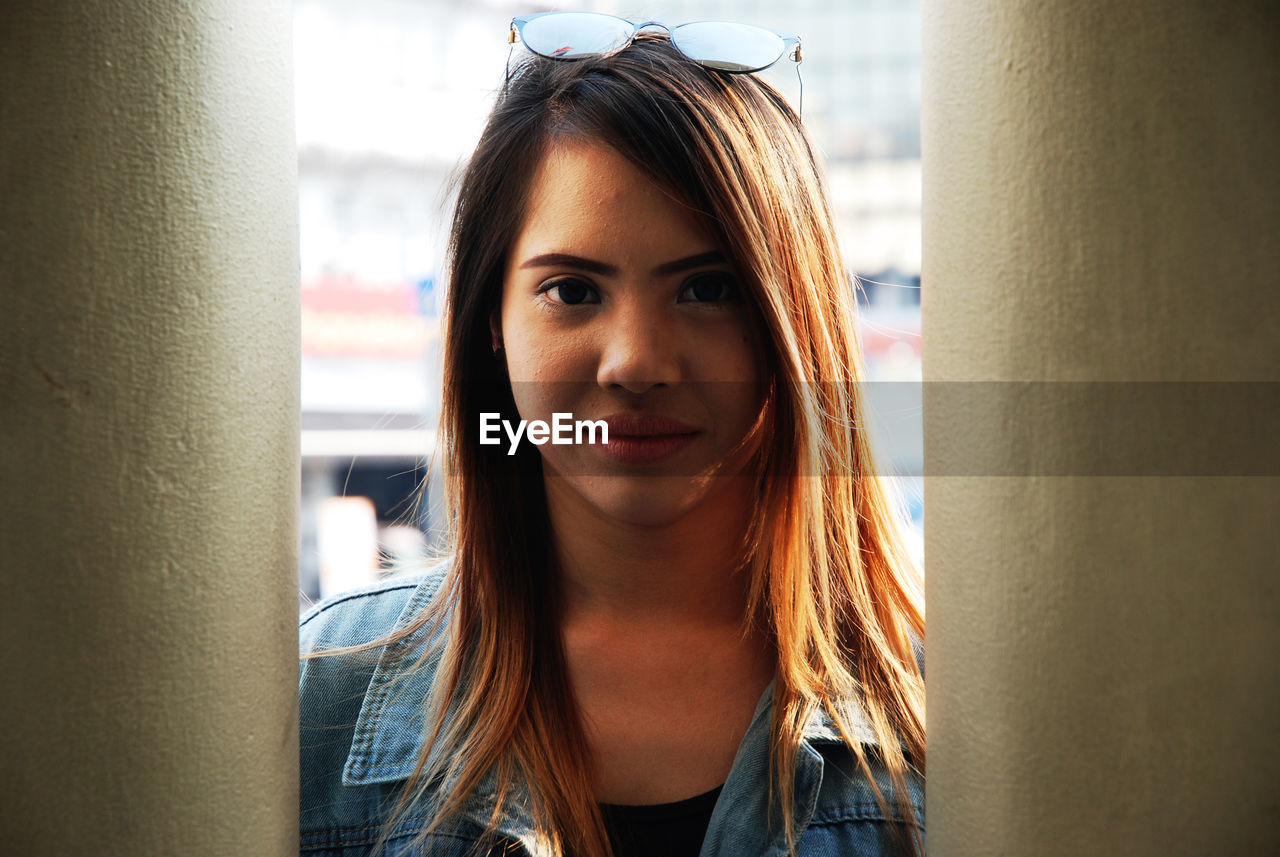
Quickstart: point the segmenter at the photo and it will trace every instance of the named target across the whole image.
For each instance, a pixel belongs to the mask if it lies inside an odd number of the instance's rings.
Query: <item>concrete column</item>
[[[924,346],[928,619],[928,818],[931,855],[996,855],[1254,855],[1280,853],[1280,555],[1275,382],[1280,381],[1280,7],[1263,0],[1115,0],[932,0],[924,5]]]
[[[296,628],[299,313],[290,3],[211,0],[195,3],[17,0],[0,12],[0,560],[5,579],[0,605],[0,851],[24,855],[280,855],[293,853],[297,843]]]

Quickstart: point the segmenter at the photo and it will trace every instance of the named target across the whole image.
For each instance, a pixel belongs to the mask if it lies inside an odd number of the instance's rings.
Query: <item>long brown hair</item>
[[[853,292],[839,255],[819,167],[799,119],[777,92],[755,76],[718,74],[685,60],[663,37],[643,37],[614,57],[567,62],[532,57],[512,73],[460,182],[451,238],[440,443],[452,561],[437,605],[396,636],[401,639],[448,614],[430,708],[437,713],[416,770],[405,785],[397,812],[425,800],[435,814],[430,830],[459,811],[484,776],[495,774],[499,796],[526,784],[531,813],[553,853],[605,857],[611,851],[592,789],[587,744],[571,690],[559,636],[557,583],[539,452],[526,443],[513,457],[480,449],[477,428],[482,411],[519,420],[506,376],[491,352],[489,317],[501,299],[505,260],[523,222],[531,176],[557,140],[583,139],[611,146],[714,226],[746,284],[768,335],[769,388],[754,517],[744,542],[751,582],[747,622],[765,630],[777,647],[770,786],[784,807],[792,806],[793,777],[805,723],[825,710],[873,783],[867,752],[855,737],[850,699],[866,713],[916,849],[920,841],[905,779],[924,772],[925,757],[923,682],[910,639],[925,634],[921,591],[898,537],[898,515],[875,469],[863,424],[861,359],[855,336]],[[794,820],[784,813],[787,842],[795,848]]]

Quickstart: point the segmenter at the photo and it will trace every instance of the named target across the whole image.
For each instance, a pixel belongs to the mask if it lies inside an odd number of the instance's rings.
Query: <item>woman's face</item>
[[[762,410],[762,331],[731,259],[726,258],[703,219],[675,200],[611,147],[573,141],[554,145],[532,179],[527,216],[508,256],[500,314],[491,324],[495,343],[501,345],[520,418],[552,423],[554,413],[573,414],[568,420],[607,420],[610,444],[544,444],[540,446],[551,500],[616,521],[645,526],[667,525],[727,492],[743,490],[740,482],[719,477],[740,473],[760,441],[748,434]]]

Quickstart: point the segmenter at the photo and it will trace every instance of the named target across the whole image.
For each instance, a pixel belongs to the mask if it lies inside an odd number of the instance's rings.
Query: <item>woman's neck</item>
[[[634,626],[694,623],[705,625],[739,625],[745,612],[749,582],[745,571],[739,571],[743,542],[752,514],[752,481],[745,477],[717,477],[717,486],[701,503],[673,521],[657,525],[642,525],[606,516],[563,480],[550,475],[547,480],[548,506],[560,568],[565,621],[620,621]]]
[[[748,573],[739,570],[742,541],[749,525],[754,493],[751,480],[715,476],[722,481],[694,507],[658,526],[610,519],[567,483],[548,478],[548,504],[558,552],[563,594],[562,634],[568,674],[591,753],[593,782],[598,801],[627,804],[664,803],[702,793],[725,782],[762,693],[774,673],[774,650],[758,629],[743,628],[749,584]]]

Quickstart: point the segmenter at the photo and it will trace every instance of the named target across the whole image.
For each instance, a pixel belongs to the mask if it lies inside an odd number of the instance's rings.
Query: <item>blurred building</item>
[[[356,4],[339,0],[298,0],[295,4],[295,77],[298,142],[302,300],[302,589],[311,597],[357,583],[393,558],[419,552],[432,523],[418,510],[413,495],[434,442],[438,410],[438,295],[448,222],[446,184],[478,136],[506,57],[505,24],[511,14],[493,5],[381,0]],[[332,497],[364,497],[369,502],[341,508],[325,502]],[[334,556],[349,569],[358,555],[360,571],[333,577]]]

